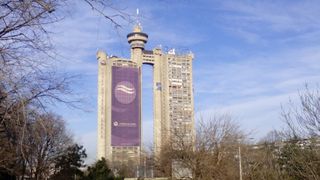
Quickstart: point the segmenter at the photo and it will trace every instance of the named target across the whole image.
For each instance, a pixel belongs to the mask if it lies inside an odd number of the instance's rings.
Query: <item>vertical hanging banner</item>
[[[114,146],[140,146],[140,82],[140,73],[139,68],[123,67],[117,67],[115,65],[112,69],[112,104],[111,145]]]

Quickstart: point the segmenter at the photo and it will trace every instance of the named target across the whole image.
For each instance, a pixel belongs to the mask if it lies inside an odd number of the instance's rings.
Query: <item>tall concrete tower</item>
[[[127,35],[128,42],[131,48],[131,58],[129,59],[108,56],[100,50],[97,54],[99,74],[98,75],[98,143],[97,158],[104,157],[115,164],[120,163],[134,163],[139,165],[141,150],[141,97],[144,97],[141,93],[141,68],[143,64],[148,64],[153,66],[153,91],[154,101],[153,109],[154,125],[153,129],[154,137],[154,148],[155,154],[159,153],[162,147],[171,136],[172,132],[178,130],[183,133],[185,138],[193,141],[194,135],[194,111],[192,73],[192,62],[194,57],[192,53],[180,54],[173,49],[167,52],[163,52],[161,48],[155,48],[152,50],[145,50],[145,45],[148,40],[148,35],[143,33],[140,25],[136,25],[131,33]]]

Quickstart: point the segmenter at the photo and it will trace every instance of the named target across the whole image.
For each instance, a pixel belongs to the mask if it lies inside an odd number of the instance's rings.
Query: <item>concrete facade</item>
[[[153,103],[154,101],[153,109],[154,127],[153,131],[154,135],[154,148],[155,154],[158,154],[173,130],[178,130],[184,133],[184,136],[189,139],[194,139],[194,104],[193,95],[192,62],[194,57],[192,53],[182,54],[178,54],[173,50],[165,52],[160,48],[155,48],[152,50],[145,50],[145,45],[148,39],[148,35],[144,33],[139,25],[136,25],[132,33],[128,33],[127,38],[131,48],[131,58],[127,59],[115,57],[108,57],[106,53],[101,51],[97,52],[98,66],[98,130],[97,153],[97,158],[105,157],[108,160],[114,162],[126,162],[133,161],[139,163],[141,148],[141,142],[139,146],[124,146],[116,147],[111,145],[112,127],[112,106],[111,101],[112,97],[112,67],[132,67],[141,69],[143,64],[149,64],[153,66]],[[142,93],[140,87],[138,93]],[[141,102],[139,109],[141,112]],[[141,115],[139,123],[141,124]],[[140,130],[140,139],[141,137],[141,128]]]

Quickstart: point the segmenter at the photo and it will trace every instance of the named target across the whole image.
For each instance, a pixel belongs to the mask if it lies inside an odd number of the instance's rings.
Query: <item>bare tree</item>
[[[63,102],[73,106],[75,101],[74,97],[68,98],[72,94],[69,86],[70,82],[74,77],[67,74],[58,73],[53,70],[47,70],[51,68],[49,60],[55,58],[54,46],[50,42],[50,32],[48,29],[48,25],[63,19],[64,14],[62,9],[69,9],[61,6],[68,6],[68,0],[28,0],[24,1],[16,0],[3,0],[0,4],[0,98],[0,105],[1,109],[0,116],[0,124],[9,111],[10,107],[15,106],[18,104],[23,107],[31,103],[31,102],[43,107],[49,102]],[[129,20],[130,16],[123,10],[118,8],[113,5],[112,1],[106,0],[83,0],[90,7],[111,22],[115,27],[121,27],[120,22],[121,19]]]
[[[65,16],[62,9],[69,9],[62,7],[68,5],[69,0],[27,0],[23,1],[17,0],[3,0],[0,4],[0,98],[0,105],[2,112],[0,112],[0,123],[6,115],[10,107],[18,105],[25,106],[31,103],[35,103],[39,106],[44,107],[48,101],[52,102],[57,101],[71,104],[72,99],[60,95],[66,95],[70,96],[71,92],[69,87],[70,81],[74,76],[58,73],[54,71],[47,71],[51,67],[48,59],[53,59],[55,54],[54,47],[50,42],[50,32],[48,29],[48,25],[56,22],[62,20]],[[127,21],[131,18],[124,10],[114,6],[113,2],[109,0],[82,0],[90,7],[108,20],[116,27],[121,27],[120,22],[122,18]]]
[[[47,104],[61,102],[75,107],[76,99],[72,99],[72,92],[69,86],[72,78],[68,75],[58,73],[52,70],[48,59],[55,59],[54,45],[50,41],[50,32],[48,29],[48,25],[64,19],[64,13],[61,12],[70,0],[2,0],[0,3],[0,140],[1,144],[0,149],[0,172],[4,171],[14,175],[22,175],[27,174],[31,177],[41,178],[48,174],[47,167],[50,166],[48,154],[40,154],[46,152],[39,150],[59,151],[51,146],[51,138],[54,124],[50,119],[53,119],[56,124],[60,118],[44,115],[48,111]],[[115,8],[111,2],[107,0],[83,0],[94,10],[105,17],[109,21],[117,28],[121,26],[118,18],[126,19],[127,17],[123,10]],[[59,144],[54,144],[59,148],[63,148],[63,143]],[[107,10],[111,10],[116,14],[109,14]],[[46,140],[50,141],[46,144]]]
[[[253,180],[257,179],[266,180],[276,180],[280,179],[285,180],[290,179],[290,176],[283,170],[282,165],[278,162],[281,158],[280,151],[283,145],[282,143],[284,139],[283,140],[282,132],[274,130],[271,131],[257,143],[250,144],[246,144],[242,149],[243,153],[243,163],[244,179],[248,179]]]
[[[122,28],[121,21],[128,22],[132,22],[132,16],[124,10],[126,9],[124,8],[120,8],[114,5],[114,2],[111,0],[82,0],[85,2],[90,6],[92,10],[96,11],[99,15],[103,17],[107,20],[111,22],[115,29]]]
[[[41,65],[46,64],[46,60],[43,60],[43,58],[47,59],[53,52],[53,47],[50,41],[50,32],[47,25],[54,23],[60,20],[64,17],[62,10],[62,6],[68,6],[68,0],[3,0],[0,4],[0,67],[1,71],[4,71],[4,66],[9,67],[14,65],[18,65],[23,68],[28,67],[36,68]],[[121,27],[120,20],[130,21],[131,16],[125,12],[126,11],[114,6],[112,1],[108,0],[82,0],[85,2],[93,9],[108,20],[117,28]]]
[[[4,151],[0,156],[2,162],[0,167],[13,175],[23,177],[28,176],[26,177],[37,179],[42,179],[49,176],[54,164],[55,160],[72,142],[72,137],[66,132],[64,121],[59,117],[51,113],[47,114],[39,114],[39,112],[34,110],[28,110],[27,114],[23,117],[28,118],[20,121],[20,124],[7,124],[11,127],[7,127],[8,131],[3,131],[0,135],[4,134],[6,138],[1,138],[0,140],[3,145],[0,149]]]
[[[23,70],[34,68],[39,68],[37,67],[46,62],[41,59],[41,55],[47,55],[46,59],[53,48],[49,40],[49,34],[46,25],[53,23],[59,20],[58,14],[53,12],[65,1],[61,0],[50,0],[46,1],[42,0],[30,0],[26,1],[10,0],[3,0],[0,5],[0,65],[2,71]]]
[[[299,178],[304,179],[320,179],[320,162],[319,158],[320,156],[319,152],[320,134],[320,93],[319,89],[312,90],[306,85],[304,90],[299,93],[299,99],[298,103],[293,103],[291,100],[286,108],[282,108],[282,116],[286,126],[284,133],[285,141],[285,145],[281,152],[282,161],[281,162],[285,170],[290,176]]]
[[[53,114],[36,115],[34,122],[28,123],[27,128],[28,132],[24,140],[25,142],[23,151],[25,151],[26,159],[26,168],[29,173],[29,177],[34,177],[34,179],[43,179],[49,176],[52,172],[54,167],[55,159],[65,152],[64,151],[72,144],[72,140],[70,135],[66,132],[64,121],[60,117]]]
[[[293,138],[303,138],[316,137],[320,137],[320,93],[319,89],[312,90],[306,85],[304,90],[300,92],[299,97],[299,102],[300,103],[296,104],[290,101],[287,108],[283,108],[282,115],[287,128],[288,128],[287,132],[287,136],[292,139]]]
[[[237,155],[239,137],[243,139],[246,137],[239,127],[228,114],[221,116],[215,116],[207,120],[202,119],[198,123],[196,137],[194,141],[186,140],[183,134],[174,132],[171,134],[174,136],[168,144],[162,148],[161,155],[160,157],[156,158],[156,165],[158,171],[165,173],[164,176],[169,174],[168,172],[173,171],[173,175],[177,173],[181,173],[185,176],[184,178],[203,180],[212,179],[234,179],[239,176]],[[178,168],[171,165],[176,163]]]
[[[320,179],[320,158],[319,150],[320,138],[320,94],[319,90],[312,90],[306,85],[305,89],[299,93],[298,102],[289,101],[288,105],[282,107],[282,115],[285,125],[285,129],[282,131],[272,131],[263,140],[265,141],[248,148],[249,153],[246,155],[247,162],[245,167],[247,172],[246,178],[251,179],[314,179]]]

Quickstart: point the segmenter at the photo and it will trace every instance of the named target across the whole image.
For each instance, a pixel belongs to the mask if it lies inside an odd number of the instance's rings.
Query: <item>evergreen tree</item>
[[[57,156],[55,167],[56,171],[52,177],[51,178],[51,179],[56,180],[75,179],[76,177],[80,177],[79,178],[83,176],[83,172],[79,169],[84,166],[84,161],[83,159],[87,157],[87,155],[83,146],[79,146],[78,144],[75,144],[67,148],[66,152],[58,157]]]
[[[88,180],[113,180],[115,179],[114,175],[109,167],[108,168],[107,162],[105,158],[102,158],[102,159],[96,162],[92,167],[88,167],[88,173],[86,177],[83,179]]]

